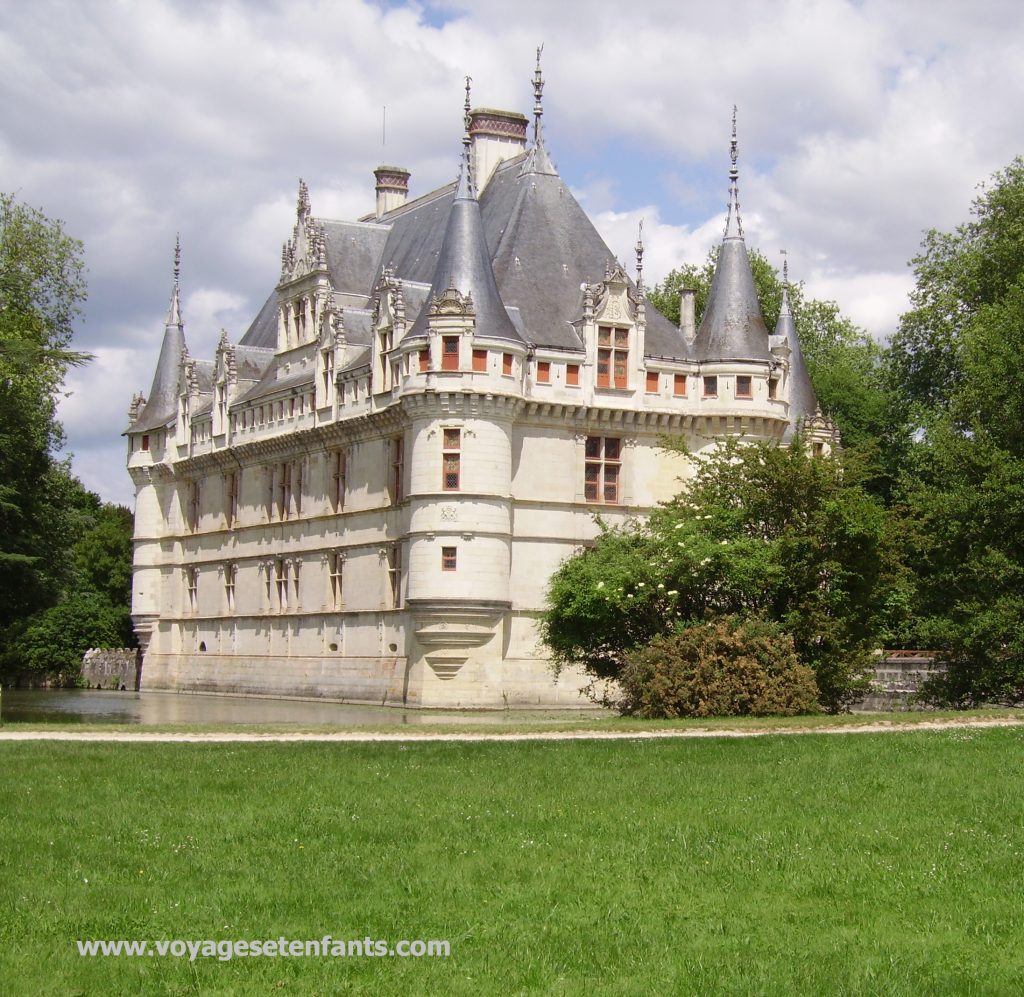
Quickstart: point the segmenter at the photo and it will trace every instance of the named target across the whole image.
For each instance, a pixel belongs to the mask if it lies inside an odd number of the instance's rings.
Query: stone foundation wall
[[[936,652],[916,650],[884,652],[875,665],[875,675],[871,685],[871,691],[860,705],[860,709],[871,711],[896,711],[924,708],[912,702],[924,680],[946,670],[946,665],[936,663]]]
[[[84,684],[89,688],[137,691],[140,687],[141,673],[141,655],[137,649],[127,648],[117,649],[90,649],[83,655],[82,676]]]

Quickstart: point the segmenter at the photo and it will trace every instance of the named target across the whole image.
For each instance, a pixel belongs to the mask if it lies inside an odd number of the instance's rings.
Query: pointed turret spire
[[[770,360],[768,334],[761,312],[743,234],[739,213],[736,120],[736,110],[734,106],[730,150],[730,201],[725,233],[718,255],[714,279],[696,338],[699,355],[705,360]]]
[[[180,233],[176,237],[174,257],[172,293],[167,318],[166,325],[181,327],[183,323],[181,315],[180,298],[180,264],[181,256]]]
[[[635,245],[636,261],[636,280],[638,295],[642,297],[643,293],[643,279],[642,281],[644,248],[643,239],[643,219],[639,220],[638,235],[638,239]]]
[[[725,238],[743,238],[743,231],[740,210],[738,190],[738,179],[739,175],[738,162],[737,119],[737,108],[734,104],[732,118],[732,131],[730,149],[730,158],[731,164],[729,172],[730,185],[729,190],[729,202],[725,233]]]
[[[484,232],[480,207],[471,177],[468,127],[470,98],[470,78],[466,77],[466,130],[459,178],[431,286],[429,301],[433,303],[440,299],[460,298],[468,311],[475,315],[475,326],[478,333],[485,336],[522,342],[522,338],[513,324],[500,297]],[[408,337],[425,336],[432,304],[422,308]]]
[[[534,145],[541,144],[541,124],[543,112],[542,98],[544,86],[544,82],[541,67],[541,56],[543,49],[543,44],[536,49],[536,66],[533,81],[535,103],[534,104]]]
[[[472,170],[472,162],[471,149],[472,141],[470,133],[471,119],[471,77],[467,75],[465,81],[464,123],[463,148],[459,177],[455,199],[464,198],[476,199],[476,190]]]
[[[129,432],[145,432],[165,426],[176,417],[179,368],[182,360],[187,354],[180,304],[180,237],[177,237],[174,251],[173,288],[159,357],[147,401],[129,428]]]
[[[789,371],[787,379],[788,387],[790,424],[783,437],[784,441],[790,440],[798,425],[814,417],[820,410],[799,341],[789,295],[788,259],[785,250],[781,250],[784,257],[783,274],[783,296],[779,315],[771,342],[773,347],[789,347]]]
[[[541,55],[543,51],[543,44],[536,49],[536,66],[533,78],[534,102],[534,140],[519,175],[538,174],[557,176],[557,172],[546,149],[543,137],[542,125],[543,107],[542,99],[544,86],[544,81],[541,68]]]

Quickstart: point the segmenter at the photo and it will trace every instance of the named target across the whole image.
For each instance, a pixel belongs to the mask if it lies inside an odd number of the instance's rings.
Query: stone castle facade
[[[659,449],[663,434],[680,435],[696,453],[728,434],[782,440],[801,422],[813,446],[828,449],[835,431],[818,411],[787,305],[771,336],[761,317],[740,224],[734,134],[729,217],[710,300],[698,329],[691,294],[684,293],[680,328],[667,321],[644,299],[639,241],[636,280],[619,265],[552,165],[542,136],[539,70],[532,143],[522,114],[468,108],[459,180],[409,201],[409,172],[389,165],[376,170],[377,211],[355,222],[318,219],[301,182],[294,230],[283,248],[280,281],[237,344],[223,334],[212,362],[189,355],[180,308],[178,262],[164,338],[149,397],[135,396],[130,415],[128,468],[137,489],[133,618],[144,653],[143,688],[315,697],[425,707],[579,706],[583,676],[571,670],[554,679],[536,635],[548,580],[560,562],[596,535],[595,512],[612,525],[640,515],[677,492],[690,471],[686,459]]]

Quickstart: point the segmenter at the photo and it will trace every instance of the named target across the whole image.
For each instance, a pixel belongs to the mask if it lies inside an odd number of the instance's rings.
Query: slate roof
[[[479,215],[497,289],[512,327],[498,319],[506,337],[545,347],[579,352],[584,347],[572,325],[582,312],[581,284],[600,280],[615,257],[560,176],[556,174],[544,149],[537,155],[532,149],[499,164],[479,199]],[[449,281],[438,273],[455,201],[457,181],[437,189],[385,214],[380,220],[351,223],[323,222],[328,243],[328,265],[334,289],[361,297],[372,308],[372,294],[386,266],[403,282],[407,321],[414,327],[436,281],[442,291]],[[649,356],[693,359],[678,329],[648,304],[646,342]],[[277,296],[273,292],[240,343],[271,348],[277,344]],[[350,309],[344,309],[344,324],[348,335]],[[342,248],[354,258],[344,262]],[[375,267],[368,265],[376,253]],[[441,269],[451,268],[445,259]]]
[[[782,306],[771,341],[772,346],[785,343],[791,349],[789,383],[790,407],[790,424],[784,435],[784,441],[791,439],[799,423],[815,415],[818,408],[818,402],[810,378],[806,363],[802,353],[788,296],[788,288],[784,286]]]

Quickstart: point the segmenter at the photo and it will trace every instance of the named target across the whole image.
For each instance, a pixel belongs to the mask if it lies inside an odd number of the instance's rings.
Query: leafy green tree
[[[1019,157],[982,187],[972,206],[973,219],[947,234],[933,229],[926,234],[921,253],[911,261],[917,283],[911,295],[912,309],[903,315],[891,345],[891,370],[893,381],[908,405],[919,411],[919,419],[951,401],[964,380],[964,348],[981,309],[999,304],[1024,273],[1024,158]]]
[[[984,187],[972,208],[973,219],[950,233],[928,232],[921,254],[913,261],[917,278],[912,310],[904,316],[892,350],[892,376],[920,429],[910,452],[900,497],[908,509],[906,541],[909,559],[917,573],[917,596],[914,608],[916,642],[940,651],[950,667],[948,679],[931,683],[932,699],[961,706],[988,701],[1024,704],[1024,440],[1024,380],[1019,363],[1024,342],[1024,160],[1018,158]]]
[[[799,660],[814,671],[822,704],[830,712],[843,709],[863,692],[871,653],[907,585],[890,513],[861,485],[862,469],[851,459],[812,457],[798,437],[789,447],[730,441],[701,459],[689,488],[672,502],[656,510],[648,520],[619,531],[604,529],[592,547],[565,562],[552,578],[542,633],[556,663],[580,662],[595,679],[618,678],[629,652],[675,630],[727,616],[760,616],[777,623],[792,636]]]
[[[19,631],[17,640],[5,650],[5,665],[14,674],[30,673],[57,675],[66,686],[79,682],[83,653],[91,647],[124,647],[122,611],[98,593],[90,591],[73,591],[56,605],[34,615]]]
[[[6,195],[0,195],[0,629],[55,600],[68,573],[64,554],[74,528],[68,517],[69,479],[66,468],[53,457],[64,439],[55,415],[56,397],[68,368],[87,359],[69,349],[74,324],[85,296],[80,243],[65,234],[61,225]]]

